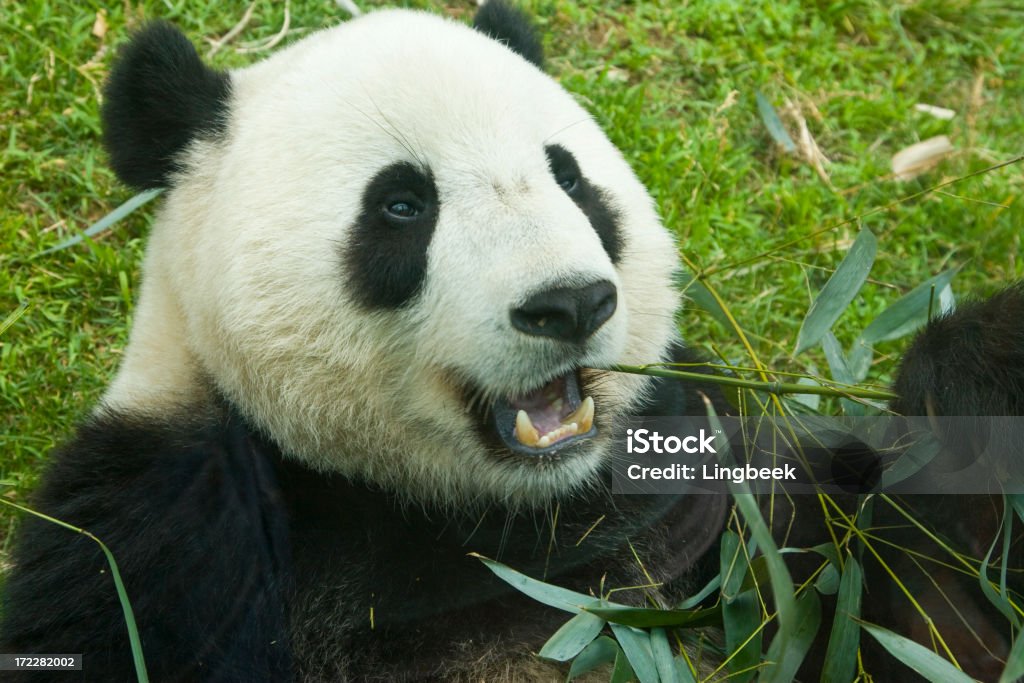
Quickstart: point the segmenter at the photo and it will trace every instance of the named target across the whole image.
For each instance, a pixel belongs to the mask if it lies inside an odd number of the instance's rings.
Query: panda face
[[[113,407],[195,402],[207,379],[293,458],[382,485],[420,500],[539,503],[587,485],[608,454],[611,426],[642,400],[647,379],[600,371],[612,364],[660,361],[674,338],[673,246],[640,182],[588,114],[554,81],[507,47],[467,27],[419,12],[377,12],[312,36],[255,66],[233,73],[222,134],[198,138],[185,150],[147,252],[142,296],[128,354],[105,403]]]

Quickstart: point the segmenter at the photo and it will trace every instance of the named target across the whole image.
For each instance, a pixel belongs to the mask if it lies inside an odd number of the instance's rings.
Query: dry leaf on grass
[[[954,148],[948,137],[944,135],[939,135],[922,141],[905,148],[894,155],[892,159],[892,167],[894,175],[898,180],[907,181],[934,167],[953,152]]]
[[[956,114],[954,110],[934,105],[923,103],[919,103],[914,106],[915,111],[927,114],[942,120],[950,120],[954,118]]]
[[[91,30],[93,36],[103,41],[108,29],[105,10],[101,10],[96,13],[94,23]]]

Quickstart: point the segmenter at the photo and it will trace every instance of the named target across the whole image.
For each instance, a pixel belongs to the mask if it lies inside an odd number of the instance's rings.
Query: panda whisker
[[[377,126],[390,137],[401,145],[419,165],[426,169],[429,166],[425,157],[421,152],[414,149],[413,144],[384,112],[369,92],[364,87],[364,93],[369,100],[373,105],[376,112],[387,125],[387,127],[354,105],[350,105]]]
[[[544,580],[546,579],[549,571],[552,557],[556,554],[557,546],[557,528],[560,509],[560,503],[556,502],[553,510],[550,503],[545,506],[545,519],[549,532],[549,539],[545,556]]]
[[[504,522],[500,537],[498,548],[496,554],[496,559],[500,559],[502,556],[506,547],[513,528],[516,515],[513,510],[508,510],[506,513]]]
[[[545,144],[549,142],[559,135],[567,130],[580,124],[585,123],[592,119],[589,117],[585,117],[568,124],[558,129],[544,139]]]
[[[464,546],[468,546],[470,542],[481,527],[486,519],[487,515],[490,511],[490,506],[486,506],[480,513],[476,523],[467,536],[463,539],[462,544]]]

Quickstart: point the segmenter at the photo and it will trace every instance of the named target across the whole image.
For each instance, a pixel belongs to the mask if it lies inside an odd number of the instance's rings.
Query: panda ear
[[[487,0],[479,8],[474,18],[473,27],[477,30],[502,43],[538,67],[543,68],[543,50],[541,41],[530,19],[525,13],[502,0]]]
[[[192,44],[178,29],[163,21],[147,25],[135,35],[116,62],[105,88],[105,100],[101,113],[104,131],[104,143],[114,170],[122,181],[131,186],[142,189],[168,186],[175,171],[180,169],[180,155],[193,140],[202,136],[216,136],[224,130],[231,88],[229,75],[205,66]]]

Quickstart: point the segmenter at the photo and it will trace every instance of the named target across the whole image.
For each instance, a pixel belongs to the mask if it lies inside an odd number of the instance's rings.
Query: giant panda
[[[565,616],[531,601],[496,579],[469,552],[496,557],[528,574],[576,589],[661,584],[637,599],[679,596],[717,539],[730,505],[724,496],[612,496],[608,479],[613,427],[631,415],[705,414],[707,396],[721,413],[731,409],[713,387],[602,371],[614,364],[696,360],[677,334],[676,249],[643,185],[587,112],[543,71],[540,43],[524,15],[498,0],[489,1],[469,26],[416,11],[377,11],[311,36],[248,68],[222,73],[204,65],[187,39],[169,24],[152,23],[135,35],[112,71],[102,113],[110,164],[130,187],[168,189],[146,251],[140,297],[122,366],[91,416],[55,455],[33,504],[47,514],[88,530],[111,548],[133,606],[151,679],[161,681],[561,680],[566,673],[532,655]],[[122,613],[104,556],[92,541],[45,522],[25,519],[5,590],[0,652],[82,652],[87,680],[131,680],[135,675]],[[931,378],[946,363],[941,350],[915,355],[914,373]]]

